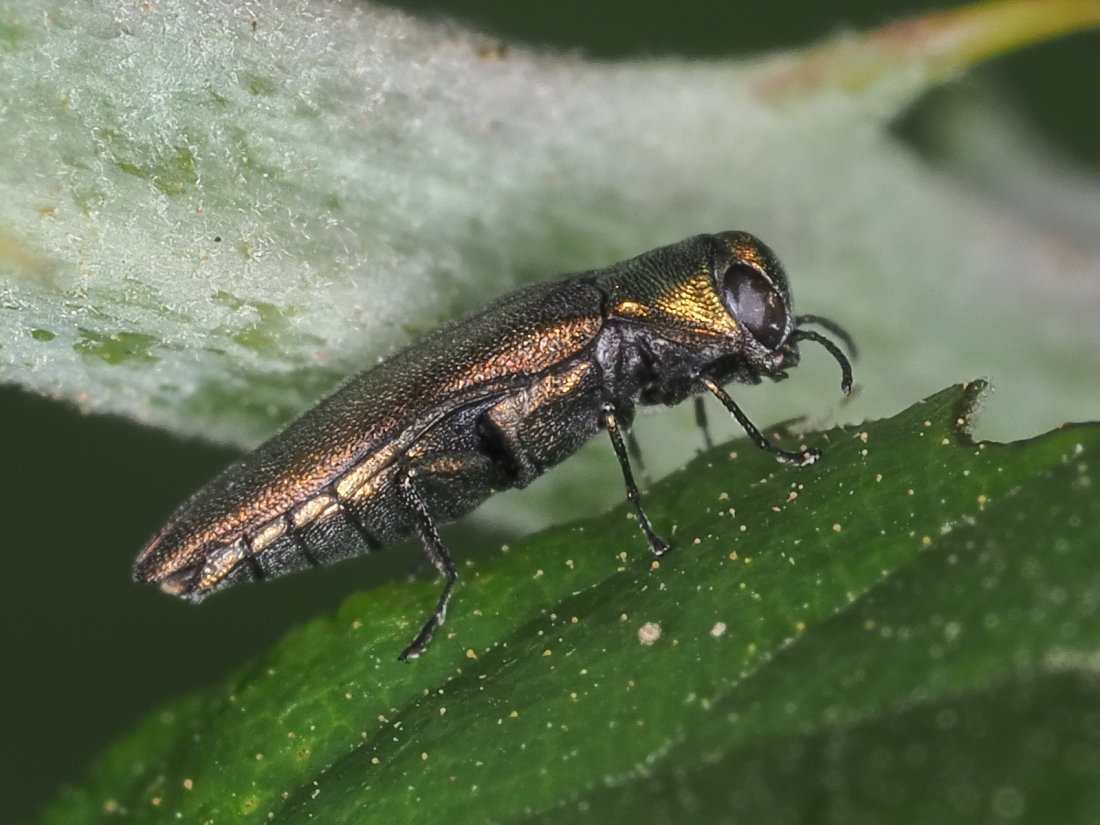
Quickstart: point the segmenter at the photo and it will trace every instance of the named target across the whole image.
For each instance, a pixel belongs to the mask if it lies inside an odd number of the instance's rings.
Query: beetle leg
[[[406,503],[416,516],[417,528],[423,543],[425,555],[447,581],[434,610],[410,644],[397,658],[401,661],[418,658],[426,649],[436,628],[444,622],[447,608],[458,574],[451,557],[438,532],[424,499],[416,489],[413,480],[416,470],[407,470],[401,482],[401,488]]]
[[[627,495],[633,506],[641,528],[654,555],[661,556],[669,550],[669,544],[655,533],[641,505],[640,496],[630,467],[629,458],[615,413],[615,405],[610,402],[604,402],[601,406],[602,416],[623,474]]]
[[[635,436],[632,428],[628,428],[625,432],[625,442],[628,453],[630,457],[637,467],[642,479],[643,483],[647,487],[651,485],[651,479],[645,465],[639,444]]]
[[[695,421],[702,433],[704,445],[704,450],[708,450],[713,447],[713,443],[709,429],[706,412],[704,404],[704,398],[701,396],[695,396],[694,401],[694,409]]]
[[[768,452],[781,462],[801,466],[812,464],[821,455],[819,450],[812,448],[808,448],[795,452],[784,450],[774,446],[766,439],[733,400],[718,384],[707,378],[700,378],[702,385],[718,398],[739,423],[756,446]]]

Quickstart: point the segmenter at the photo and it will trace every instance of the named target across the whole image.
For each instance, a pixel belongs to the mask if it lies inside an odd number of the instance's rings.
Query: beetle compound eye
[[[726,305],[735,319],[746,327],[755,339],[770,350],[777,350],[783,341],[788,321],[787,310],[782,298],[759,271],[747,264],[733,264],[726,271],[723,282]]]

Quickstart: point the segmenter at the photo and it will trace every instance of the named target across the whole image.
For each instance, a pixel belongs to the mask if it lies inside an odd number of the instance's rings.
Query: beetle
[[[443,620],[458,574],[436,524],[461,517],[499,489],[525,486],[604,429],[609,434],[637,520],[652,552],[659,556],[669,549],[645,515],[631,468],[628,429],[637,405],[674,405],[694,396],[701,425],[702,394],[714,394],[757,445],[782,462],[802,466],[820,455],[812,447],[792,452],[773,447],[723,389],[723,384],[782,380],[799,361],[799,341],[821,343],[841,366],[843,393],[852,390],[851,364],[835,342],[805,325],[817,325],[839,337],[854,354],[851,339],[838,325],[818,316],[793,314],[788,280],[774,252],[750,234],[735,231],[693,237],[614,265],[523,288],[458,321],[446,324],[351,379],[275,436],[216,477],[184,503],[139,554],[133,578],[192,601],[244,581],[269,578],[381,548],[411,534],[419,534],[426,556],[446,581],[435,608],[399,659],[418,658]]]

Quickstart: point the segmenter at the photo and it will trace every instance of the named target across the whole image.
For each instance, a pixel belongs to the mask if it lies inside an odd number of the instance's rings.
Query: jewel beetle
[[[637,405],[674,405],[694,396],[701,424],[701,395],[714,394],[758,446],[783,462],[804,466],[819,457],[816,450],[785,451],[770,444],[722,387],[727,384],[780,380],[799,362],[799,341],[822,344],[842,367],[841,390],[851,392],[851,363],[835,342],[806,325],[831,331],[854,353],[850,337],[836,324],[815,315],[794,315],[787,277],[772,250],[748,233],[733,231],[690,238],[608,267],[522,288],[459,320],[448,323],[348,381],[278,434],[220,474],[183,504],[136,558],[133,578],[195,602],[214,592],[245,581],[265,579],[379,549],[415,533],[446,583],[432,612],[399,659],[419,657],[442,621],[459,574],[436,525],[461,517],[499,489],[525,486],[546,470],[571,455],[601,429],[607,431],[642,532],[655,555],[669,550],[646,517],[631,469],[629,427]]]

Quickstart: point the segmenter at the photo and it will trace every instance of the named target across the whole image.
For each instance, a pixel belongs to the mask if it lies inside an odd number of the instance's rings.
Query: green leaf
[[[983,383],[947,389],[888,420],[803,436],[799,441],[824,448],[822,460],[806,469],[781,466],[743,440],[705,453],[646,494],[647,509],[676,550],[655,563],[624,506],[603,518],[543,532],[466,568],[451,615],[426,657],[409,666],[394,661],[439,591],[435,580],[354,595],[335,616],[302,626],[227,684],[166,706],[108,753],[87,782],[54,805],[45,823],[93,822],[124,811],[132,821],[325,823],[702,821],[775,822],[1091,821],[1100,813],[1095,777],[1100,758],[1096,672],[1100,658],[1097,467],[1100,463],[1100,425],[1071,426],[1013,445],[970,441],[969,420]]]

